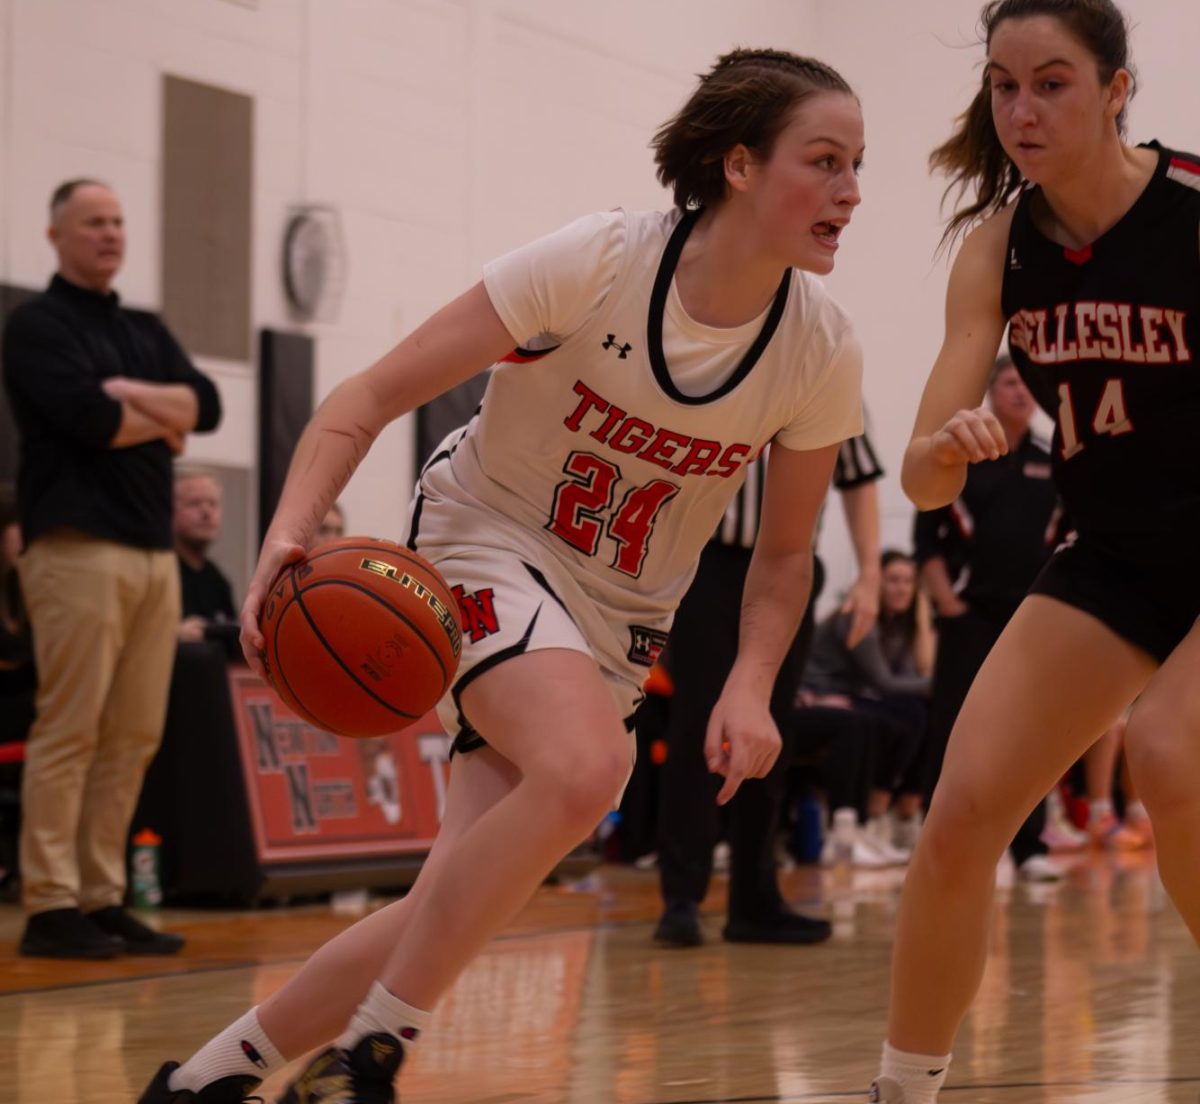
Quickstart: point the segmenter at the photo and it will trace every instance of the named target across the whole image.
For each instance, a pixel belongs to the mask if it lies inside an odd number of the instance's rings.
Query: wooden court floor
[[[440,1008],[401,1083],[404,1104],[706,1104],[864,1101],[884,1022],[887,969],[901,874],[789,872],[783,881],[795,904],[826,911],[835,921],[835,939],[814,949],[729,946],[720,941],[719,880],[706,910],[706,946],[692,950],[658,950],[649,941],[658,905],[655,873],[605,866],[575,885],[544,888],[512,927],[464,975]],[[952,1104],[1065,1104],[1196,1104],[1200,1099],[1200,957],[1161,888],[1151,856],[1084,857],[1062,885],[1003,889],[998,897],[990,959],[981,995],[961,1035],[944,1100]],[[180,1058],[287,979],[311,949],[349,921],[323,905],[249,913],[165,912],[160,921],[190,937],[179,960],[125,960],[112,964],[72,964],[20,959],[13,952],[21,921],[16,908],[0,908],[0,1104],[131,1104],[160,1060]],[[272,1102],[287,1073],[266,1086]]]

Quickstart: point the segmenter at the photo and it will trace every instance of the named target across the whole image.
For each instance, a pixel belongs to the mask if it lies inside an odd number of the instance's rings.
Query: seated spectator
[[[804,679],[804,687],[819,699],[833,697],[882,701],[892,696],[928,697],[934,644],[927,602],[917,587],[915,562],[904,553],[890,550],[883,552],[880,610],[876,625],[853,647],[848,647],[849,615],[839,612],[819,623]],[[822,701],[817,704],[843,704]]]
[[[879,619],[873,629],[853,647],[848,646],[849,619],[839,612],[819,624],[799,701],[803,706],[847,709],[873,717],[885,747],[876,749],[866,823],[856,843],[862,865],[882,865],[871,860],[872,852],[886,862],[903,862],[908,850],[895,846],[885,817],[894,792],[917,753],[925,733],[935,642],[928,600],[917,585],[916,565],[910,556],[892,549],[883,554]]]
[[[173,538],[179,564],[183,615],[178,632],[179,642],[192,643],[208,639],[221,640],[232,657],[240,653],[237,644],[238,621],[230,582],[207,555],[213,541],[220,535],[222,520],[222,488],[215,475],[201,469],[178,467],[175,474],[174,487]]]

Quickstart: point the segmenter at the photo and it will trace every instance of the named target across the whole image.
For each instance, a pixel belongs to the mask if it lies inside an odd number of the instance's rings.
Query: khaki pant
[[[122,903],[126,884],[126,839],[146,768],[161,741],[180,614],[178,565],[174,552],[143,550],[67,530],[37,538],[18,561],[19,575],[32,627],[39,682],[36,719],[29,735],[23,783],[20,857],[24,905],[29,914],[76,905],[86,911]]]

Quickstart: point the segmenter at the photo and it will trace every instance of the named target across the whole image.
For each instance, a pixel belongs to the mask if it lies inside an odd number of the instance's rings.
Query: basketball
[[[265,641],[264,662],[271,685],[290,708],[317,727],[343,736],[365,738],[396,732],[426,714],[449,688],[458,664],[462,641],[457,602],[437,569],[416,554],[393,542],[365,537],[346,537],[314,548],[307,557],[286,567],[273,584],[262,609],[260,625]]]

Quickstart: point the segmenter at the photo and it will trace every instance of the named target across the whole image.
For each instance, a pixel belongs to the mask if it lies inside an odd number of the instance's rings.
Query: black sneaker
[[[811,944],[829,939],[832,933],[832,926],[828,920],[805,917],[783,908],[771,915],[751,920],[729,920],[723,931],[725,941],[737,943],[782,944]]]
[[[655,942],[665,946],[685,948],[703,945],[704,939],[700,924],[698,906],[690,900],[672,899],[668,901],[652,937]]]
[[[250,1101],[264,1102],[262,1097],[246,1095],[260,1084],[259,1079],[246,1075],[236,1075],[223,1078],[209,1084],[198,1093],[187,1090],[172,1091],[169,1087],[170,1076],[180,1065],[175,1062],[168,1062],[163,1065],[139,1098],[137,1104],[245,1104]]]
[[[178,953],[185,944],[184,938],[176,934],[157,931],[142,923],[119,906],[111,906],[87,913],[86,918],[104,932],[118,939],[123,943],[125,952],[132,955],[172,955]]]
[[[21,956],[72,959],[112,959],[121,954],[124,948],[121,941],[112,937],[86,917],[78,908],[63,908],[37,913],[29,917],[18,949]]]
[[[333,1046],[318,1054],[285,1092],[277,1104],[395,1104],[394,1081],[403,1059],[403,1046],[395,1036],[387,1033],[376,1033],[365,1036],[349,1053]]]

